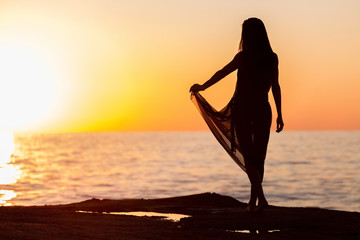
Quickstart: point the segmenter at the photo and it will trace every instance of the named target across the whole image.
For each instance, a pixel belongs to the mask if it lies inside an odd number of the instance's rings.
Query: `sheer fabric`
[[[202,95],[198,92],[191,92],[191,99],[197,108],[210,129],[213,134],[217,140],[240,168],[246,172],[244,158],[236,136],[235,125],[232,120],[232,107],[233,101],[230,101],[222,110],[218,111],[211,106]]]

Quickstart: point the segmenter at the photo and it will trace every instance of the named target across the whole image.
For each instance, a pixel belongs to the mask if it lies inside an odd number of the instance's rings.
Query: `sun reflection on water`
[[[0,131],[0,188],[4,187],[1,185],[15,184],[19,178],[22,172],[19,168],[19,166],[14,165],[11,159],[12,154],[13,154],[15,149],[14,138],[13,133],[6,131]],[[11,190],[0,189],[0,206],[4,206],[11,205],[8,201],[16,197],[16,193]]]

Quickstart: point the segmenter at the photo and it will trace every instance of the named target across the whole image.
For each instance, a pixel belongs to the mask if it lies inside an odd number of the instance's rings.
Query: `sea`
[[[232,197],[242,202],[248,202],[250,186],[246,173],[239,168],[221,147],[210,132],[98,132],[53,134],[33,133],[18,133],[2,132],[0,138],[0,205],[47,205],[72,203],[94,198],[102,199],[161,198],[180,196],[209,192],[214,192]],[[265,166],[264,187],[265,194],[270,205],[296,207],[313,207],[360,212],[360,131],[285,131],[281,133],[272,132],[270,138]]]

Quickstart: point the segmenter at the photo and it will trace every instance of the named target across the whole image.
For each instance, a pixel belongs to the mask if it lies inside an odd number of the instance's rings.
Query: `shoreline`
[[[213,193],[203,193],[194,195],[167,198],[151,199],[139,199],[105,200],[93,199],[75,203],[56,205],[34,206],[8,206],[0,207],[0,239],[259,239],[315,239],[360,239],[360,213],[316,208],[283,207],[271,206],[267,207],[263,213],[253,214],[245,212],[246,204],[238,201],[234,198]],[[191,217],[181,218],[177,221],[164,220],[162,216],[143,217],[128,215],[100,214],[111,212],[139,212],[137,211],[148,212],[183,214]]]

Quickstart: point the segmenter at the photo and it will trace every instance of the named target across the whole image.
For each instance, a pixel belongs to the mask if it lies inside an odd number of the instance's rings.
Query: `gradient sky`
[[[95,131],[173,131],[206,130],[205,124],[190,100],[188,90],[193,83],[203,83],[232,59],[237,52],[243,20],[255,16],[264,20],[273,49],[279,56],[280,80],[283,96],[283,114],[286,130],[319,130],[360,129],[360,0],[311,0],[297,1],[279,0],[275,1],[233,0],[138,0],[120,1],[65,0],[59,1],[39,0],[7,1],[1,0],[0,5],[0,130],[62,132]],[[221,108],[232,97],[237,74],[233,73],[203,93],[214,107]]]

